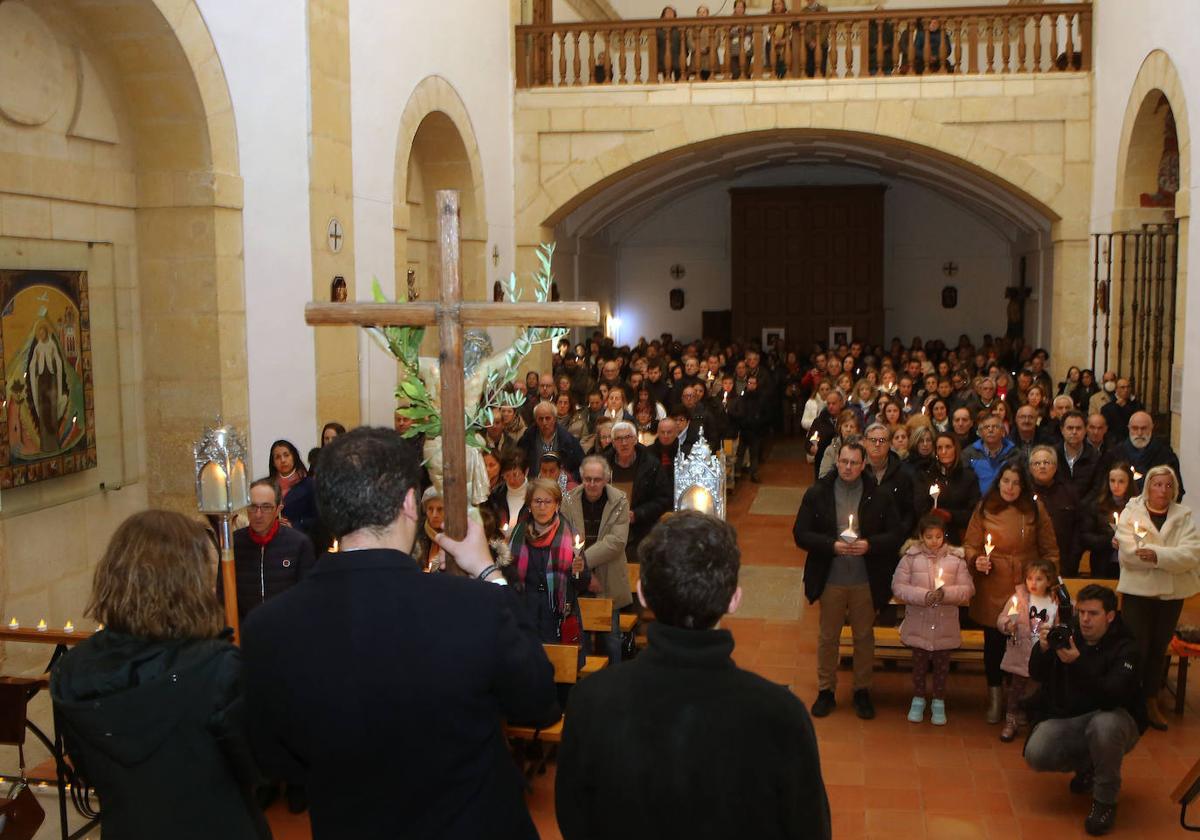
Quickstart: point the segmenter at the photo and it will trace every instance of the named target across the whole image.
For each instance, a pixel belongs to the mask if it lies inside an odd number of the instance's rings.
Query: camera
[[[1049,629],[1047,636],[1047,642],[1048,646],[1051,651],[1069,648],[1072,634],[1072,626],[1064,624],[1059,624]]]

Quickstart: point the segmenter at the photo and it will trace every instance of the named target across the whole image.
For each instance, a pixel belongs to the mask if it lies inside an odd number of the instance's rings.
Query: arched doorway
[[[1157,432],[1177,436],[1182,395],[1180,370],[1185,340],[1186,265],[1179,256],[1187,253],[1188,217],[1177,211],[1176,194],[1190,178],[1188,118],[1175,69],[1166,54],[1155,50],[1144,60],[1128,100],[1119,148],[1112,232],[1094,235],[1094,312],[1093,348],[1099,363],[1131,379],[1134,392],[1155,418]]]
[[[195,512],[192,440],[218,413],[245,430],[248,412],[242,261],[241,186],[232,108],[219,58],[199,10],[192,1],[129,0],[118,5],[71,0],[8,0],[0,5],[0,53],[6,57],[0,94],[0,198],[20,213],[6,213],[0,231],[0,258],[6,267],[87,271],[91,313],[89,337],[96,422],[88,437],[96,453],[96,468],[4,491],[5,611],[25,615],[81,616],[92,565],[123,515],[151,505]]]
[[[575,274],[575,296],[606,301],[620,326],[620,341],[628,344],[666,329],[681,337],[699,337],[705,330],[705,314],[728,310],[733,339],[761,340],[765,329],[784,328],[789,344],[806,352],[817,336],[813,320],[827,320],[819,339],[827,338],[827,327],[873,322],[877,326],[861,338],[885,344],[892,336],[956,339],[959,333],[1005,335],[1006,294],[1027,297],[1023,327],[1027,343],[1050,343],[1054,260],[1050,229],[1057,216],[1039,200],[983,171],[934,150],[871,135],[823,130],[783,130],[731,136],[671,151],[622,172],[551,217],[555,239],[572,259],[559,270]],[[756,285],[737,273],[738,246],[732,235],[729,191],[833,187],[878,187],[884,189],[883,262],[877,300],[855,301],[841,294],[835,272],[822,281],[808,273],[803,254],[782,269],[774,284]],[[672,289],[684,290],[684,309],[672,311],[668,296]],[[786,235],[768,247],[790,248]],[[954,333],[935,336],[940,324]],[[786,219],[765,219],[763,226]]]

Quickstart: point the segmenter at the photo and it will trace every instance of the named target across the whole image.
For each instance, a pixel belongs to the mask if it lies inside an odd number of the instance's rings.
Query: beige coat
[[[992,627],[1005,603],[1011,599],[1017,585],[1024,582],[1023,566],[1033,559],[1047,559],[1059,564],[1059,553],[1051,517],[1041,502],[1036,502],[1038,510],[1037,525],[1032,513],[1024,513],[1014,505],[1005,504],[995,513],[985,511],[983,504],[977,507],[969,522],[963,541],[964,553],[975,582],[975,594],[969,606],[969,614],[972,620],[985,627]],[[974,562],[978,556],[985,553],[984,545],[989,532],[995,547],[991,556],[992,568],[988,575],[978,571]]]
[[[1116,534],[1119,547],[1120,577],[1117,590],[1122,593],[1168,600],[1186,599],[1200,591],[1200,535],[1193,522],[1190,509],[1178,503],[1171,503],[1161,531],[1152,523],[1143,496],[1131,499],[1120,516]],[[1158,563],[1146,563],[1134,555],[1137,545],[1134,533],[1134,522],[1147,531],[1142,546],[1155,550]]]
[[[614,609],[620,609],[632,603],[625,552],[629,526],[629,508],[627,496],[620,490],[610,484],[605,488],[608,500],[603,513],[597,540],[584,551],[585,560],[595,579],[599,581],[600,589],[599,596],[613,599]],[[564,495],[560,511],[576,531],[582,535],[585,531],[585,526],[582,506],[583,486],[578,486]]]

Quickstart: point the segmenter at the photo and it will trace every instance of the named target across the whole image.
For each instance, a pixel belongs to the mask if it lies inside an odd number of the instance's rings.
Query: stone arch
[[[482,297],[485,284],[484,262],[488,227],[486,217],[482,158],[466,107],[452,85],[440,76],[429,76],[417,85],[405,107],[400,123],[396,150],[394,205],[394,229],[396,260],[396,284],[403,284],[409,267],[418,271],[417,281],[422,297],[434,294],[437,231],[433,195],[437,189],[459,189],[464,291],[469,297]]]
[[[590,160],[576,161],[549,180],[518,206],[518,229],[529,243],[548,234],[548,229],[591,195],[643,167],[651,166],[698,145],[779,132],[798,131],[856,136],[875,144],[890,143],[951,163],[993,184],[1055,221],[1072,213],[1063,206],[1063,183],[1011,153],[984,141],[968,128],[941,124],[913,117],[911,103],[837,103],[820,108],[809,106],[777,106],[774,120],[751,128],[728,112],[717,113],[717,108],[701,110],[679,122],[640,134]]]
[[[1139,207],[1140,194],[1149,184],[1153,184],[1162,148],[1161,113],[1156,121],[1155,111],[1164,98],[1174,118],[1180,156],[1180,193],[1188,190],[1191,182],[1190,167],[1190,133],[1183,87],[1173,63],[1163,50],[1153,50],[1144,60],[1130,91],[1118,147],[1115,207],[1118,213]],[[1177,192],[1176,207],[1186,213],[1187,201],[1180,202]]]
[[[111,378],[119,396],[121,420],[109,433],[109,458],[119,459],[122,484],[143,479],[148,504],[194,511],[189,442],[216,413],[245,428],[248,418],[244,296],[242,290],[242,190],[232,101],[216,47],[195,0],[131,0],[118,4],[65,0],[9,0],[4,6],[33,12],[54,35],[54,51],[62,55],[63,82],[57,118],[19,129],[42,132],[48,141],[30,156],[30,166],[41,175],[15,191],[51,204],[51,227],[46,231],[16,231],[55,242],[111,243],[115,314],[107,329],[93,330],[93,341],[120,345],[121,365]],[[58,493],[46,490],[37,504],[58,504]],[[71,224],[55,225],[55,212]],[[97,287],[93,300],[109,293]],[[86,486],[95,493],[91,475]]]

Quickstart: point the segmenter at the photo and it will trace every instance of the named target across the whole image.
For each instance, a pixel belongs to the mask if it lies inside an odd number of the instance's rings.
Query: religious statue
[[[537,343],[554,341],[566,334],[567,329],[556,327],[521,327],[509,348],[493,353],[491,340],[485,330],[467,330],[463,342],[465,423],[467,434],[467,501],[474,506],[481,504],[488,496],[489,483],[480,450],[484,445],[482,430],[493,422],[494,412],[505,406],[519,407],[525,395],[504,390],[505,386],[516,380],[521,363]],[[442,374],[439,359],[418,355],[425,327],[368,327],[369,334],[401,364],[401,377],[395,396],[406,405],[396,411],[413,422],[404,437],[424,436],[424,463],[439,494],[443,493],[443,451],[441,411],[439,394]],[[554,244],[544,244],[537,249],[540,268],[533,275],[535,300],[544,304],[550,298],[553,281],[551,266]],[[514,274],[504,284],[505,299],[519,303],[521,295]],[[374,288],[375,299],[381,303],[387,301],[376,281]]]

